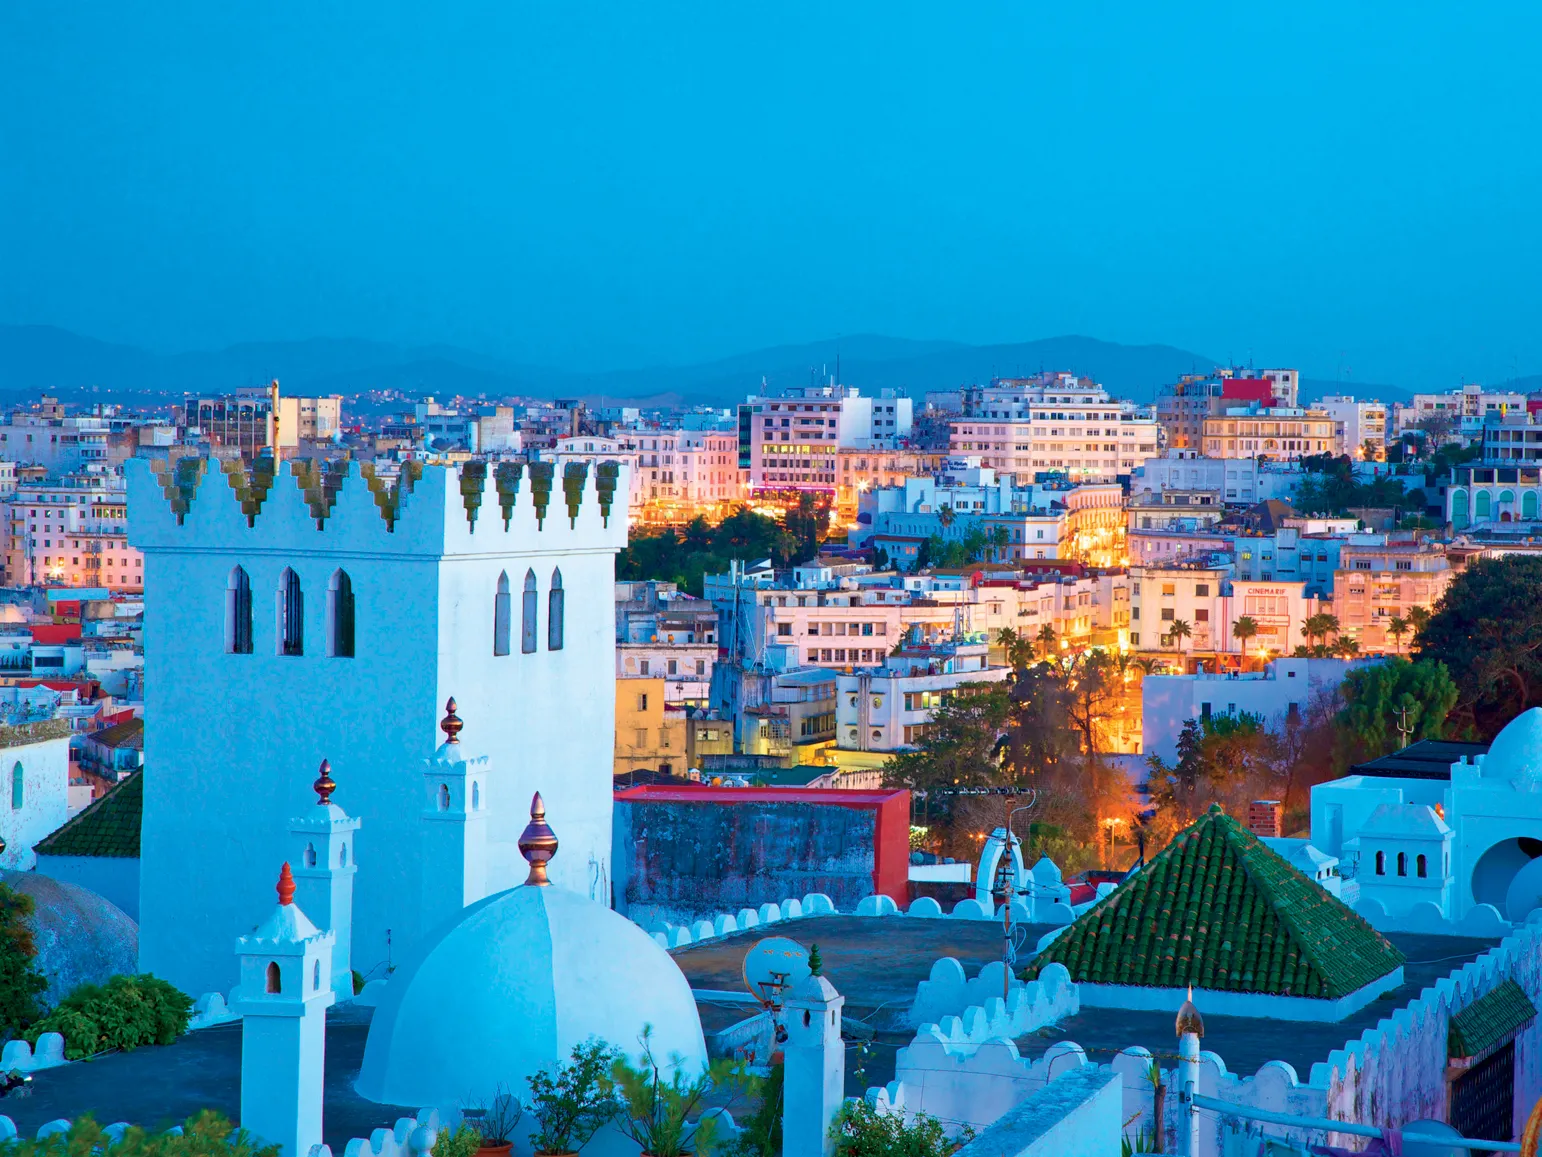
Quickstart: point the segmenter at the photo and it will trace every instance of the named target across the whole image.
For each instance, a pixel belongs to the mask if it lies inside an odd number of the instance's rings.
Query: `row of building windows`
[[[1397,852],[1396,857],[1396,875],[1405,877],[1408,875],[1408,855],[1404,852]],[[1423,854],[1418,854],[1415,859],[1417,878],[1426,878],[1428,874],[1427,869],[1427,857]],[[1375,854],[1375,875],[1386,875],[1386,853],[1378,850]]]
[[[287,567],[280,577],[276,594],[275,651],[282,656],[303,656],[305,652],[305,597],[300,577]],[[327,656],[353,658],[355,653],[355,603],[350,576],[339,568],[329,580],[326,607]],[[227,579],[225,649],[230,654],[252,654],[254,649],[253,609],[250,577],[243,567],[235,566]]]
[[[496,586],[494,614],[493,651],[495,657],[511,654],[512,598],[508,573],[502,572]],[[528,569],[524,580],[522,596],[521,653],[532,653],[537,650],[539,593],[537,579],[533,569]],[[554,569],[548,594],[547,650],[563,650],[565,623],[565,598],[560,569]]]

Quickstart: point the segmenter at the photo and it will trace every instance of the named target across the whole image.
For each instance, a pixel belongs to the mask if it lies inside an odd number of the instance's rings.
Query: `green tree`
[[[1233,625],[1232,634],[1239,642],[1245,660],[1249,641],[1258,635],[1259,629],[1257,622],[1250,616],[1244,615],[1239,617]]]
[[[786,512],[783,519],[783,527],[792,537],[795,544],[794,563],[804,562],[816,557],[820,543],[828,535],[830,516],[830,506],[828,500],[817,499],[814,494],[805,491],[800,494],[794,507]]]
[[[1387,633],[1394,639],[1398,652],[1402,652],[1402,639],[1410,631],[1410,623],[1400,615],[1394,615],[1388,622],[1386,629]]]
[[[1058,642],[1056,633],[1052,625],[1044,624],[1037,634],[1037,638],[1043,650],[1043,654],[1046,659],[1052,658],[1056,653]]]
[[[1191,638],[1192,632],[1190,624],[1186,620],[1176,619],[1168,623],[1168,638],[1176,643],[1180,652],[1184,649],[1181,641]]]
[[[907,1115],[901,1112],[885,1113],[860,1100],[851,1100],[844,1105],[830,1130],[835,1143],[835,1157],[946,1157],[973,1137],[973,1130],[966,1127],[959,1138],[950,1141],[937,1118],[920,1113],[907,1123]]]
[[[1410,739],[1442,738],[1447,718],[1458,698],[1458,689],[1444,663],[1424,656],[1412,662],[1397,656],[1348,672],[1341,688],[1344,704],[1336,719],[1346,746],[1346,757],[1350,763],[1381,756],[1400,746],[1399,723],[1412,728]]]
[[[44,1013],[37,999],[47,989],[47,981],[33,966],[36,951],[28,921],[34,910],[34,903],[31,897],[0,882],[0,1039],[18,1034],[34,1023]]]
[[[941,526],[945,529],[951,528],[956,519],[956,513],[950,504],[943,504],[938,511],[938,520]]]
[[[1506,557],[1474,560],[1452,581],[1431,619],[1416,635],[1420,656],[1444,662],[1459,691],[1455,715],[1482,737],[1492,737],[1508,721],[1525,709],[1542,703],[1542,556],[1510,555]]]
[[[993,561],[1001,561],[1004,553],[1008,551],[1011,543],[1011,537],[1007,527],[1000,525],[995,525],[990,531],[988,537],[988,543],[991,548]]]
[[[1033,639],[1026,635],[1021,635],[1012,628],[1002,628],[998,631],[997,643],[1003,649],[1008,665],[1016,669],[1024,669],[1033,663],[1035,652]]]
[[[922,743],[915,749],[895,754],[882,768],[886,783],[919,791],[957,786],[989,786],[1001,781],[997,747],[1009,713],[1008,689],[1001,683],[961,685],[934,710]]]

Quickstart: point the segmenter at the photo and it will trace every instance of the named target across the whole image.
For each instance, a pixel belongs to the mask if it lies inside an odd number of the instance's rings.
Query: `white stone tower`
[[[829,1131],[844,1101],[845,1054],[841,1031],[841,1011],[845,1000],[824,976],[815,974],[796,983],[783,1005],[788,1037],[784,1049],[783,1157],[829,1157],[834,1148]]]
[[[486,787],[490,764],[487,755],[467,757],[458,738],[464,722],[457,716],[455,698],[447,701],[445,719],[439,724],[447,739],[425,763],[422,848],[420,857],[422,909],[421,926],[426,933],[487,894],[487,829],[488,817]]]
[[[369,869],[355,878],[351,963],[364,973],[419,936],[423,761],[434,753],[440,708],[452,693],[475,728],[478,751],[504,753],[484,786],[493,800],[526,799],[539,785],[565,821],[565,854],[553,869],[554,885],[609,903],[614,725],[614,555],[626,542],[627,469],[580,468],[570,478],[532,465],[470,463],[458,468],[405,463],[398,478],[384,479],[371,464],[259,460],[256,464],[187,458],[126,463],[130,541],[145,554],[146,759],[156,770],[146,782],[142,831],[140,965],[191,992],[227,989],[233,963],[218,945],[251,927],[239,898],[269,883],[269,865],[287,857],[290,819],[310,807],[312,770],[325,755],[347,790],[347,810],[367,831]],[[515,886],[526,872],[516,847],[522,819],[505,811],[487,823],[487,891]]]
[[[318,777],[311,787],[317,793],[317,804],[291,822],[295,860],[300,866],[294,870],[297,903],[322,928],[334,934],[330,983],[337,998],[345,1001],[353,996],[351,955],[353,894],[356,869],[356,835],[361,823],[330,801],[337,785],[331,778],[329,761],[322,760]]]
[[[1188,998],[1180,1008],[1176,1022],[1176,1032],[1179,1040],[1177,1141],[1179,1152],[1187,1157],[1200,1157],[1200,1123],[1199,1108],[1194,1099],[1199,1091],[1200,1061],[1200,1041],[1204,1032],[1202,1018],[1193,1002],[1191,986]],[[1157,1130],[1163,1128],[1163,1122],[1156,1122]]]
[[[321,1142],[325,1061],[325,1009],[335,1001],[330,978],[333,934],[318,930],[293,901],[296,885],[287,861],[278,876],[278,908],[256,931],[236,942],[242,982],[234,1010],[242,1015],[242,1070],[240,1124],[265,1142],[282,1145],[282,1157],[306,1157]]]

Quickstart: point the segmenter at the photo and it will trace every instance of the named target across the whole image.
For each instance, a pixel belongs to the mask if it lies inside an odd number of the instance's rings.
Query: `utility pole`
[[[1405,706],[1396,710],[1400,721],[1396,724],[1400,737],[1399,750],[1407,747],[1409,737],[1414,731],[1413,725],[1408,722],[1408,718],[1411,709]]]

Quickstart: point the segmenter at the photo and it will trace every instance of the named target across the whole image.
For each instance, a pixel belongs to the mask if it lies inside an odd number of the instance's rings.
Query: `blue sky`
[[[0,321],[46,323],[165,350],[321,335],[460,344],[532,362],[590,368],[694,360],[847,332],[996,343],[1075,333],[1300,366],[1313,375],[1428,387],[1542,372],[1542,70],[1534,67],[1542,10],[1528,4],[922,4],[422,3],[223,4],[166,2],[149,5],[96,2],[0,6]]]

